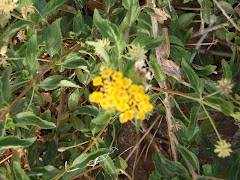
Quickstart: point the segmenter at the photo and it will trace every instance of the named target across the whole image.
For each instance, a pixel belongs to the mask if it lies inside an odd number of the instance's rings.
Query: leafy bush
[[[207,0],[198,1],[186,0],[173,2],[169,0],[158,1],[116,0],[93,1],[81,0],[52,0],[47,2],[43,0],[1,0],[0,5],[0,51],[1,55],[0,88],[0,136],[0,179],[75,179],[87,174],[98,179],[117,179],[121,176],[131,178],[128,168],[128,161],[146,137],[150,137],[149,147],[151,143],[156,144],[152,158],[156,169],[150,172],[149,179],[212,179],[218,178],[239,179],[239,147],[233,146],[220,136],[218,124],[213,119],[214,112],[229,119],[227,123],[239,125],[240,119],[239,63],[240,37],[239,19],[240,11],[236,0],[213,1]],[[121,130],[126,127],[125,123],[134,123],[136,134],[143,136],[124,160],[121,156],[116,138]],[[150,130],[160,122],[166,121],[168,138],[163,143],[163,147],[159,149],[160,144]],[[209,135],[212,131],[216,133],[217,142],[212,141]],[[146,121],[153,122],[148,128]],[[95,5],[100,2],[101,8]]]

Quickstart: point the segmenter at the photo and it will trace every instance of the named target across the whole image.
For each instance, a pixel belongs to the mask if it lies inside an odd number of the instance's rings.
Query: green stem
[[[26,110],[27,112],[32,102],[34,94],[35,89],[35,85],[33,88],[33,89],[30,101]]]
[[[19,85],[30,81],[31,80],[27,80],[20,82],[16,84],[12,85],[12,88]]]
[[[184,114],[176,101],[174,97],[171,96],[172,99],[176,105],[176,106],[182,115],[185,119],[186,121],[190,122],[190,121]]]
[[[217,129],[211,117],[203,104],[200,103],[208,117],[217,135],[219,140],[221,140],[221,138],[220,134],[219,134]]]
[[[207,97],[210,97],[220,92],[220,90],[217,91],[213,93],[208,95]]]

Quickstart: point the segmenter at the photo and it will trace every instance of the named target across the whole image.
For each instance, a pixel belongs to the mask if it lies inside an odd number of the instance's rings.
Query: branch
[[[228,15],[218,2],[217,0],[213,0],[213,1],[218,7],[222,12],[225,17],[229,20],[238,31],[240,31],[240,27],[238,26],[237,25]]]

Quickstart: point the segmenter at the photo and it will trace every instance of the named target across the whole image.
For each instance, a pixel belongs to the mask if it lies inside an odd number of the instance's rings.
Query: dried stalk
[[[177,155],[175,146],[175,142],[174,141],[170,135],[172,132],[173,134],[173,128],[172,115],[171,111],[172,113],[170,102],[170,98],[168,93],[166,92],[164,92],[165,96],[164,103],[166,110],[166,119],[168,126],[168,131],[170,143],[171,150],[174,161],[177,161]],[[158,36],[158,31],[159,31],[158,27],[158,23],[157,19],[151,16],[152,25],[154,36],[154,38],[157,38]],[[166,81],[163,83],[159,83],[160,87],[164,89],[167,89],[167,86]],[[161,66],[161,61],[159,55],[156,53],[157,60],[160,64]],[[152,7],[155,8],[156,8],[156,4],[155,0],[152,0]]]

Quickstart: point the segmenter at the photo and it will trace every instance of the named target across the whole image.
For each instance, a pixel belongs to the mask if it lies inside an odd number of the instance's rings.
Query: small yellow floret
[[[130,120],[134,118],[134,111],[132,110],[127,110],[125,113],[128,119]]]
[[[116,72],[112,75],[112,79],[117,80],[118,80],[122,79],[123,75],[121,72]]]
[[[125,113],[121,113],[119,117],[120,123],[125,123],[129,120],[126,114]]]
[[[134,96],[135,100],[139,102],[140,101],[143,99],[143,94],[139,93],[138,93],[134,94]]]
[[[104,78],[110,77],[113,72],[111,69],[107,69],[103,71],[102,76]]]
[[[100,76],[98,76],[94,78],[93,81],[93,86],[98,86],[102,84],[102,77]]]
[[[145,118],[145,113],[141,111],[139,112],[138,112],[136,117],[137,119],[144,120]]]
[[[121,103],[117,104],[117,110],[118,110],[122,112],[127,110],[128,108],[129,110],[129,105],[125,103],[119,102]]]
[[[132,81],[131,79],[127,78],[123,78],[122,84],[123,83],[122,85],[124,89],[126,89],[131,85]]]
[[[136,85],[131,85],[128,90],[130,90],[128,91],[132,94],[134,94],[138,93],[138,86]]]

